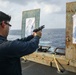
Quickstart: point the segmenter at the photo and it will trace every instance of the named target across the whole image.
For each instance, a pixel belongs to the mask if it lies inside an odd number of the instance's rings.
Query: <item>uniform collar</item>
[[[0,36],[0,40],[7,40],[7,38],[1,35]]]

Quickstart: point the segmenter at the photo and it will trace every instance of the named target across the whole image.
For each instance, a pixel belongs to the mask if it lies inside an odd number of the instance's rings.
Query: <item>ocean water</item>
[[[41,40],[44,41],[49,41],[50,42],[52,46],[58,47],[65,48],[65,39],[66,33],[65,29],[47,29],[42,31],[42,36]]]
[[[51,46],[58,47],[65,48],[65,38],[66,32],[65,34],[65,29],[43,29],[42,32],[42,38],[39,40],[45,43],[50,43]],[[14,35],[10,34],[8,37],[8,40],[14,40],[22,37],[20,36],[22,35],[16,35],[12,34]],[[18,33],[16,29],[16,32],[13,33]]]

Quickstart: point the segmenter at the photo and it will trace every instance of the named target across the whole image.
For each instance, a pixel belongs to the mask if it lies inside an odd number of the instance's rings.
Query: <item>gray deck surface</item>
[[[22,71],[23,75],[76,75],[76,73],[66,71],[62,73],[57,73],[57,69],[50,66],[47,66],[33,62],[29,61],[25,62],[22,62]]]

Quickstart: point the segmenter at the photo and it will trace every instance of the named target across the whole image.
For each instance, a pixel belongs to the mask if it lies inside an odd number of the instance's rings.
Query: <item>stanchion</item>
[[[67,71],[64,69],[60,69],[57,61],[54,54],[53,55],[55,64],[56,64],[57,69],[57,73],[60,74],[67,74]]]

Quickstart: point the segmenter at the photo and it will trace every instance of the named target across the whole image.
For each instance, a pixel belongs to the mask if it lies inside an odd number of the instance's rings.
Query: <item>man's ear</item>
[[[2,21],[1,26],[3,29],[5,26],[5,21]]]

